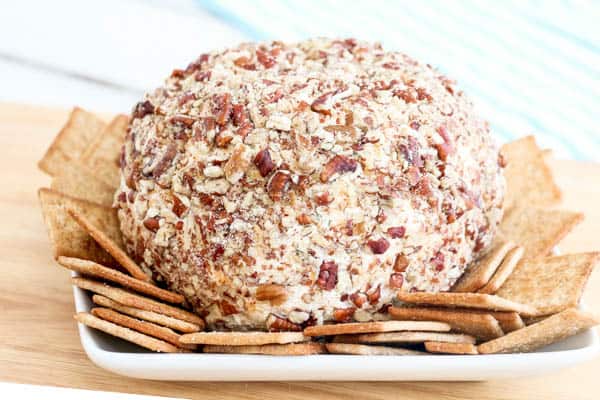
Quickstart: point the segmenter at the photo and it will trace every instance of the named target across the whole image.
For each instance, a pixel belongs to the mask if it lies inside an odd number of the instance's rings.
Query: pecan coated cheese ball
[[[382,319],[398,291],[447,291],[468,265],[492,241],[502,214],[504,188],[501,161],[486,124],[474,114],[471,104],[453,82],[428,65],[422,65],[402,53],[384,51],[380,45],[352,40],[315,39],[299,43],[244,44],[232,49],[203,55],[183,70],[175,70],[162,87],[149,94],[134,109],[122,157],[122,174],[116,202],[128,252],[153,276],[184,296],[199,314],[204,315],[210,329],[244,329],[298,330],[307,325],[335,321]]]

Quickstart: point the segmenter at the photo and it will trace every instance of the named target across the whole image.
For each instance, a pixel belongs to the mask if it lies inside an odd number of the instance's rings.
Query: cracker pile
[[[38,165],[52,177],[51,188],[41,188],[38,193],[57,264],[77,273],[72,279],[74,285],[92,293],[93,309],[73,316],[78,322],[133,343],[152,351],[169,353],[202,351],[207,353],[280,355],[343,354],[364,355],[481,354],[527,352],[574,335],[599,323],[598,318],[577,308],[589,275],[600,260],[599,252],[551,256],[552,249],[584,218],[580,213],[555,209],[562,196],[544,160],[544,151],[540,150],[531,136],[507,144],[501,150],[508,164],[505,171],[508,186],[504,217],[498,237],[485,254],[471,265],[450,291],[445,293],[399,292],[396,303],[388,309],[389,321],[342,323],[306,327],[303,332],[205,332],[204,319],[190,311],[183,296],[161,287],[125,251],[117,216],[112,204],[119,178],[119,153],[127,131],[128,117],[120,114],[107,124],[91,113],[76,107]]]

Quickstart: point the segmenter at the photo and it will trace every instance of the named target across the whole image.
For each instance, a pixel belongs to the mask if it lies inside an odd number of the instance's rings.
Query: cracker
[[[171,303],[182,304],[185,300],[183,296],[177,293],[172,292],[158,287],[153,284],[131,277],[114,269],[106,267],[91,261],[76,258],[64,257],[62,256],[58,258],[58,263],[66,268],[84,275],[101,279],[116,283],[128,289]]]
[[[501,151],[507,163],[504,173],[507,183],[507,188],[505,198],[505,209],[510,208],[515,205],[534,205],[542,207],[554,205],[561,201],[561,192],[555,183],[551,172],[545,161],[544,153],[538,147],[533,136],[529,136],[506,144],[502,147]]]
[[[182,352],[183,350],[166,342],[135,331],[101,319],[91,314],[83,312],[81,312],[74,315],[74,317],[77,321],[90,327],[104,332],[112,336],[115,336],[138,345],[147,349],[158,352],[173,353]]]
[[[397,296],[399,300],[407,303],[435,305],[445,307],[460,307],[489,310],[494,311],[514,311],[524,315],[535,315],[537,312],[533,306],[517,303],[498,296],[478,293],[457,293],[441,292],[437,293],[417,292],[412,293],[404,292],[398,292]]]
[[[94,115],[76,106],[72,111],[67,122],[55,138],[43,157],[38,163],[38,167],[43,171],[52,176],[58,174],[65,164],[72,160],[78,159],[88,145],[105,127],[105,123]]]
[[[322,343],[311,342],[307,343],[279,344],[255,345],[230,346],[228,345],[205,345],[202,352],[209,353],[240,354],[256,354],[282,356],[295,356],[321,354],[326,353],[325,347]]]
[[[225,345],[230,346],[254,345],[275,344],[282,344],[295,343],[309,341],[309,337],[304,336],[302,332],[257,332],[199,332],[182,335],[180,339],[181,343],[194,344]]]
[[[450,331],[451,327],[447,324],[442,322],[434,322],[430,320],[423,321],[382,321],[358,323],[346,323],[322,325],[318,325],[307,327],[304,331],[304,336],[322,336],[346,334],[371,333],[380,332],[403,331],[437,331],[441,332]]]
[[[474,336],[481,340],[489,340],[503,335],[504,333],[499,323],[490,313],[482,312],[476,312],[472,310],[425,307],[389,307],[388,312],[395,320],[438,321],[444,322],[450,325],[453,331],[464,333]]]
[[[352,344],[367,343],[422,343],[428,341],[434,341],[456,343],[465,343],[476,344],[476,338],[470,335],[455,333],[425,332],[387,332],[385,333],[374,333],[351,335],[339,335],[334,337],[333,343],[348,343]]]
[[[164,326],[183,333],[191,333],[200,331],[201,327],[198,325],[161,314],[150,311],[135,308],[123,305],[101,295],[94,294],[92,299],[95,304],[118,311],[123,314],[126,314],[136,318],[152,322],[159,325]]]
[[[103,283],[83,278],[73,277],[72,281],[75,286],[104,296],[124,305],[144,310],[151,311],[186,321],[197,325],[204,329],[204,321],[198,316],[190,312],[141,296],[119,288],[113,287]]]
[[[135,331],[146,334],[152,337],[160,339],[179,347],[190,349],[195,349],[195,346],[191,345],[182,345],[179,341],[180,335],[168,328],[164,327],[145,321],[136,319],[107,308],[97,307],[91,310],[92,315],[104,320]]]
[[[501,264],[504,258],[515,245],[513,242],[501,240],[493,244],[492,248],[482,257],[478,260],[472,263],[452,288],[452,292],[475,292],[486,285],[496,270]]]
[[[574,212],[558,210],[548,210],[531,207],[518,207],[510,210],[506,213],[500,225],[500,230],[507,238],[524,247],[524,259],[535,259],[543,257],[549,254],[554,247],[578,224],[583,220],[583,214]]]
[[[592,252],[551,257],[541,260],[524,261],[520,263],[496,294],[509,300],[529,305],[536,308],[537,312],[528,316],[539,316],[552,314],[577,305],[582,294],[590,273],[600,260],[600,253]]]
[[[575,308],[570,308],[545,319],[539,322],[508,334],[504,336],[482,344],[478,345],[478,351],[483,354],[528,352],[547,345],[557,342],[566,338],[577,334],[599,323],[600,321],[596,316],[579,310]]]
[[[119,181],[120,169],[119,160],[122,146],[124,142],[129,121],[127,115],[117,115],[106,127],[101,134],[96,136],[92,142],[87,147],[80,158],[81,162],[96,173],[99,179],[114,188],[118,187]]]
[[[95,173],[76,160],[72,160],[65,163],[62,167],[52,179],[51,188],[54,190],[73,197],[82,199],[108,207],[112,206],[115,189],[105,183],[97,177]]]
[[[514,269],[523,256],[525,250],[519,246],[512,249],[506,256],[499,267],[497,269],[492,277],[485,286],[478,290],[479,293],[492,294],[496,293],[508,278],[514,270]]]
[[[110,224],[117,223],[116,212],[112,209],[82,200],[67,196],[47,188],[41,188],[38,192],[44,219],[48,229],[49,235],[53,248],[54,258],[56,259],[60,256],[88,259],[104,265],[117,266],[117,261],[108,253],[73,220],[67,213],[67,207],[81,211],[85,211],[87,216],[97,220],[105,220]]]
[[[134,277],[147,282],[152,280],[127,254],[122,248],[123,246],[122,239],[118,242],[114,241],[106,232],[109,230],[119,229],[119,226],[109,226],[96,224],[82,213],[72,208],[67,208],[69,215],[105,250],[126,270]]]
[[[373,356],[378,355],[384,356],[403,355],[425,355],[425,352],[409,349],[395,347],[364,345],[360,344],[338,343],[328,343],[324,345],[329,353],[338,354]]]
[[[508,333],[525,327],[525,323],[518,313],[514,312],[491,312],[491,314],[499,323],[502,329],[506,333]]]
[[[457,343],[439,342],[429,341],[424,343],[425,348],[427,352],[434,353],[450,354],[465,355],[474,355],[478,354],[477,348],[475,345],[467,343]]]

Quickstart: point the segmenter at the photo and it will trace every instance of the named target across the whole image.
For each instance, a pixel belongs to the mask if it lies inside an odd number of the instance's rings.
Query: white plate
[[[224,381],[335,380],[410,381],[421,380],[450,381],[454,380],[473,381],[543,374],[586,361],[596,356],[600,349],[600,344],[595,330],[591,329],[532,353],[497,355],[455,356],[448,355],[392,356],[313,355],[302,356],[231,355],[194,353],[190,354],[161,354],[148,352],[134,345],[83,325],[79,324],[81,342],[89,358],[98,366],[118,374],[136,378],[181,381]],[[92,306],[91,298],[84,290],[74,287],[75,306],[78,312],[89,311]]]

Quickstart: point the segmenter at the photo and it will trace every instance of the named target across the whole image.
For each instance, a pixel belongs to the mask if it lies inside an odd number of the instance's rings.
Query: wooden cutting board
[[[136,380],[118,376],[98,368],[88,360],[80,345],[73,314],[74,308],[68,272],[57,267],[52,260],[48,239],[38,206],[36,190],[40,187],[49,185],[49,178],[36,169],[36,165],[49,143],[66,119],[68,111],[0,102],[0,252],[0,380],[13,382],[191,398],[279,399],[283,398],[302,399],[312,398],[337,399],[357,398],[366,399],[495,399],[500,398],[523,399],[543,398],[547,399],[582,398],[596,399],[600,390],[600,359],[550,375],[532,378],[472,383],[452,382],[288,382],[254,383],[177,383]],[[556,179],[564,192],[564,207],[585,212],[586,220],[560,245],[563,252],[600,250],[600,164],[551,160]],[[592,275],[584,299],[590,308],[600,312],[600,272]]]

